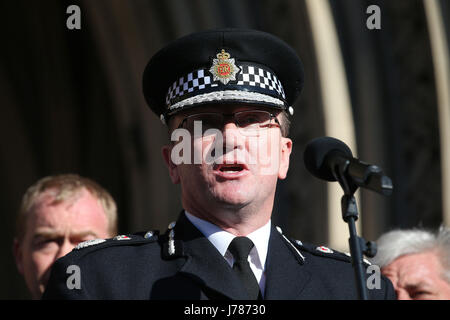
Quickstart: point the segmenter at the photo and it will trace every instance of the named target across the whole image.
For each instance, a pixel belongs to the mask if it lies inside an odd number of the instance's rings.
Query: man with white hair
[[[393,284],[399,300],[446,300],[450,299],[450,229],[442,226],[436,233],[420,229],[402,230],[394,230],[384,234],[377,240],[378,249],[378,253],[371,261],[380,267],[383,274],[389,278]]]

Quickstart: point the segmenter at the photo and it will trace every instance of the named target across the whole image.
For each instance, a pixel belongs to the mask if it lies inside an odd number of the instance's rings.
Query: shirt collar
[[[259,258],[260,266],[264,271],[265,267],[265,263],[267,255],[271,228],[271,219],[263,226],[246,236],[251,239],[254,244]]]
[[[225,256],[229,245],[236,236],[205,220],[199,218],[185,211],[186,216],[193,225],[202,232],[202,233],[216,248],[222,256]],[[252,252],[255,248],[261,268],[265,270],[265,263],[267,255],[271,226],[271,220],[269,220],[265,225],[246,236],[251,239],[255,246]]]

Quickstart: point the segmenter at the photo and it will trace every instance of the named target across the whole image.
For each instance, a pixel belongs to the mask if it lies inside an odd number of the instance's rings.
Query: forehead
[[[59,201],[55,201],[54,197],[50,194],[45,194],[31,211],[32,217],[29,221],[34,225],[57,225],[72,219],[72,223],[76,223],[94,219],[101,218],[105,215],[102,207],[98,200],[91,193],[84,189],[69,198]]]
[[[442,267],[437,256],[437,253],[433,251],[416,254],[410,254],[402,256],[392,262],[392,263],[385,267],[383,271],[400,279],[400,282],[408,282],[433,278],[440,274],[442,270]]]

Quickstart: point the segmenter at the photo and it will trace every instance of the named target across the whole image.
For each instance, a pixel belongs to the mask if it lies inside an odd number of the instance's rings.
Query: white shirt
[[[246,236],[253,241],[254,245],[249,254],[248,260],[251,268],[259,284],[262,296],[264,296],[265,282],[266,278],[265,273],[265,269],[271,226],[271,219],[265,225]],[[217,226],[209,222],[194,216],[186,211],[185,212],[186,216],[193,225],[202,232],[205,237],[209,240],[225,259],[232,268],[234,261],[232,254],[228,251],[228,247],[233,239],[235,238],[235,235],[223,230]]]

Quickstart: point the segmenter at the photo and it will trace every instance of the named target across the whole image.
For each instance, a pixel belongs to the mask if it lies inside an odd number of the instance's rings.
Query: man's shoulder
[[[135,233],[131,234],[125,234],[106,239],[94,239],[85,241],[80,243],[69,253],[60,260],[73,261],[80,261],[86,259],[94,259],[101,260],[108,255],[114,255],[116,256],[121,254],[132,253],[138,254],[139,250],[138,248],[150,250],[159,248],[158,241],[160,237],[159,231],[155,230]]]
[[[290,238],[289,241],[292,245],[303,258],[303,265],[307,266],[307,270],[315,275],[315,281],[328,282],[328,289],[334,286],[339,289],[339,292],[345,291],[345,288],[350,289],[349,292],[352,293],[354,289],[354,284],[355,274],[350,253],[346,253],[321,245],[315,245]],[[383,275],[382,275],[378,266],[373,266],[367,259],[363,259],[364,273],[366,284],[369,284],[368,288],[375,288],[380,290],[369,290],[371,299],[395,299],[395,293],[391,282]]]
[[[320,245],[304,242],[294,239],[290,238],[289,240],[298,251],[303,254],[305,260],[312,260],[320,264],[328,264],[341,266],[346,268],[352,266],[352,259],[350,253],[337,250],[324,245]],[[363,263],[366,268],[372,264],[368,259],[363,259]]]
[[[342,264],[346,264],[351,263],[351,259],[350,255],[328,247],[323,245],[317,245],[305,242],[286,236],[283,232],[280,227],[276,227],[276,229],[281,236],[288,243],[290,248],[301,258],[302,264],[311,260],[318,261],[328,262]],[[364,261],[369,264],[369,261]]]
[[[303,242],[299,240],[293,239],[289,239],[294,245],[295,247],[306,255],[314,259],[316,258],[322,261],[327,261],[329,260],[334,261],[337,263],[345,263],[343,264],[351,263],[351,258],[350,254],[342,252],[330,247],[322,245],[318,245],[310,243]]]
[[[107,299],[117,297],[123,298],[136,296],[143,298],[146,292],[137,290],[135,296],[126,290],[137,287],[144,282],[151,282],[153,278],[163,273],[161,261],[161,245],[160,240],[165,237],[154,231],[123,235],[118,235],[109,239],[95,239],[86,241],[79,244],[69,253],[54,263],[46,290],[43,299],[87,299],[92,298]]]

